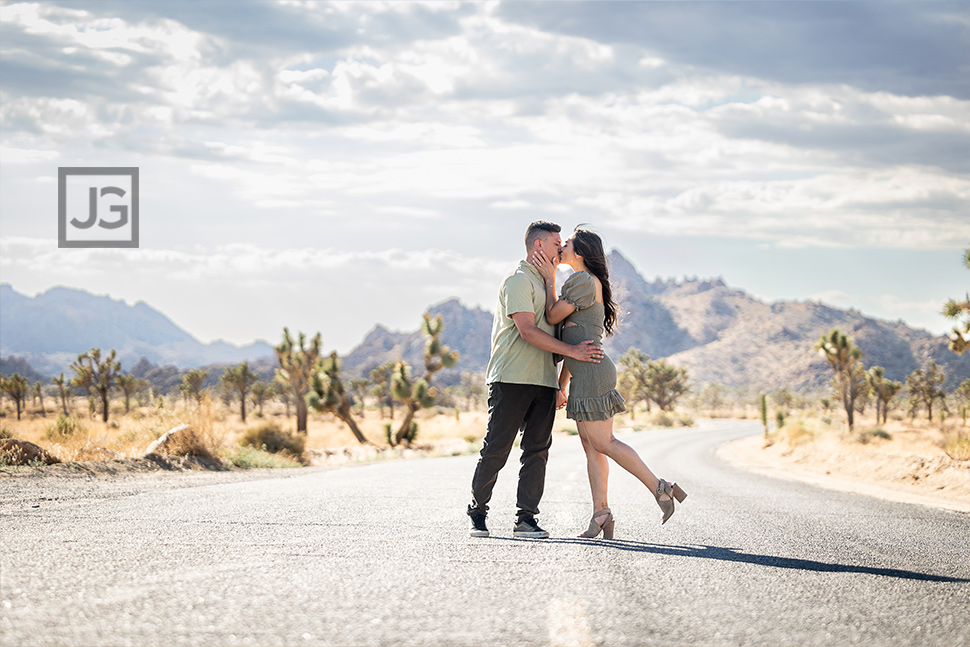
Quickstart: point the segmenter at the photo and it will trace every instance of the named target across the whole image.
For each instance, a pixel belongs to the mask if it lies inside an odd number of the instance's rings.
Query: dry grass
[[[245,424],[241,421],[238,410],[206,398],[199,405],[166,397],[163,407],[150,406],[134,407],[127,415],[119,402],[112,403],[108,424],[88,416],[86,402],[79,399],[68,417],[48,409],[46,417],[37,409],[29,408],[18,422],[11,401],[0,404],[0,435],[29,441],[40,446],[62,461],[67,462],[142,457],[151,443],[168,431],[181,424],[189,424],[193,433],[181,435],[180,446],[170,446],[166,452],[178,455],[211,456],[229,464],[245,467],[264,466],[280,467],[300,464],[297,456],[275,456],[256,447],[243,448],[240,443],[245,436],[268,424],[275,424],[285,432],[296,432],[295,416],[287,416],[283,405],[265,405],[263,417],[250,411]],[[484,435],[486,415],[483,411],[461,412],[456,416],[453,409],[421,410],[415,418],[420,428],[415,444],[427,449],[447,446],[449,453],[473,450]],[[344,449],[351,450],[360,447],[350,430],[332,415],[311,412],[308,422],[308,434],[303,440],[308,453],[322,454]],[[372,445],[385,446],[384,425],[390,422],[395,431],[403,418],[398,407],[392,421],[381,417],[377,411],[368,409],[363,417],[356,420]]]
[[[943,443],[943,448],[946,454],[951,458],[955,460],[966,461],[970,461],[970,429],[963,427],[944,432]]]
[[[871,416],[857,416],[853,431],[849,431],[844,421],[828,417],[825,413],[814,411],[794,413],[780,430],[772,430],[765,439],[764,446],[769,447],[778,442],[784,442],[790,449],[812,442],[826,442],[830,444],[855,445],[866,445],[871,451],[897,456],[917,455],[932,458],[945,454],[954,460],[970,460],[970,429],[959,420],[950,420],[943,424],[938,421],[930,422],[922,418],[911,420],[898,415],[891,416],[887,423],[879,423]]]

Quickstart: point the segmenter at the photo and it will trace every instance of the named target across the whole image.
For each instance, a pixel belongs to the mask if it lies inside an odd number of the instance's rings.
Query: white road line
[[[579,598],[569,598],[567,599],[554,599],[550,601],[548,609],[548,630],[550,647],[594,647],[595,643],[588,623],[586,602]]]

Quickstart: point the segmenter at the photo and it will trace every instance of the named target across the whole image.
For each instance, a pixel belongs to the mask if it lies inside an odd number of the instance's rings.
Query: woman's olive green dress
[[[624,399],[616,390],[617,376],[615,365],[605,354],[600,363],[581,362],[567,357],[564,361],[571,374],[566,412],[567,418],[579,421],[591,421],[606,420],[625,410]],[[574,344],[593,339],[597,345],[602,345],[605,313],[604,305],[595,301],[596,289],[593,277],[588,272],[575,272],[563,284],[560,298],[577,308],[562,322],[561,337],[566,343]]]

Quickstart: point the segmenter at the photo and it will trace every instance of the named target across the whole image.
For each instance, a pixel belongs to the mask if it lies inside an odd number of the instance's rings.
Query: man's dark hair
[[[557,224],[545,221],[535,221],[529,225],[526,233],[525,240],[526,248],[531,249],[535,241],[540,237],[550,233],[560,233],[561,227]]]

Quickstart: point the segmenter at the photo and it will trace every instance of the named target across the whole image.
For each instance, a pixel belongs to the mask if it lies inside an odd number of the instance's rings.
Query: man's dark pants
[[[539,502],[543,494],[547,459],[552,439],[551,434],[555,416],[556,389],[543,386],[496,382],[489,385],[487,431],[472,482],[472,502],[468,510],[469,514],[475,511],[486,513],[498,473],[506,464],[518,431],[522,430],[520,467],[517,494],[517,519],[525,515],[537,515]]]

